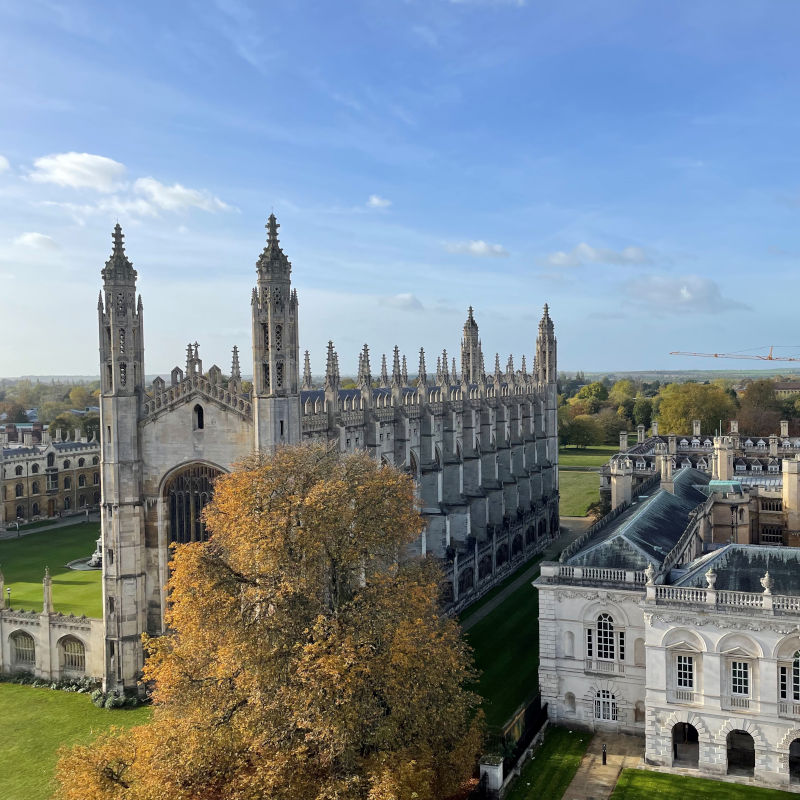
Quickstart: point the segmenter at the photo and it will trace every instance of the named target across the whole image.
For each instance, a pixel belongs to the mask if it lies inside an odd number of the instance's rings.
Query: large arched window
[[[23,496],[24,490],[23,484],[19,483],[15,485],[15,497],[21,497]]]
[[[64,489],[67,490],[71,489],[72,483],[71,478],[69,477],[65,477],[64,480]]]
[[[18,476],[22,476],[23,472],[23,469],[21,465],[17,465],[15,469],[15,475]]]
[[[66,497],[64,498],[64,502],[63,504],[64,510],[70,510],[72,506],[71,498],[70,497]]]
[[[80,467],[84,467],[85,463],[85,459],[83,458],[79,458],[78,462],[78,466]]]
[[[193,414],[193,430],[202,430],[204,427],[204,413],[203,408],[200,404],[194,405]]]
[[[78,486],[82,488],[86,486],[86,478],[85,474],[80,474],[78,480]]]
[[[36,481],[34,481],[31,486],[31,494],[35,495],[39,493],[40,489],[39,487],[39,483]]]
[[[164,497],[168,504],[170,525],[169,540],[181,543],[206,540],[205,526],[201,517],[202,508],[210,501],[213,491],[213,481],[223,472],[211,466],[200,464],[193,464],[179,471],[172,476],[164,487]]]
[[[35,463],[31,466],[31,472],[34,474],[38,474],[39,470],[39,465]]]
[[[31,512],[33,516],[38,516],[40,512],[39,504],[35,502],[32,505]]]
[[[603,613],[598,616],[596,628],[597,630],[597,657],[606,660],[614,660],[615,656],[614,630],[613,619],[609,614]]]
[[[66,672],[83,674],[85,671],[85,648],[83,642],[72,636],[66,636],[59,642],[59,652],[62,670]]]
[[[47,456],[47,467],[51,468],[55,466],[55,454],[50,452]]]
[[[32,668],[35,664],[35,645],[33,637],[23,631],[17,631],[10,636],[12,661],[14,666],[22,668]]]

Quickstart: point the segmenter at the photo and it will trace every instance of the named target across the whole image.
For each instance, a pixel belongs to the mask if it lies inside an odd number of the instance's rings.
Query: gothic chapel
[[[528,373],[524,354],[518,370],[510,356],[504,371],[496,355],[493,373],[487,374],[472,307],[462,332],[460,374],[445,352],[437,359],[435,375],[428,376],[424,349],[419,351],[418,379],[409,380],[406,359],[395,346],[390,374],[384,354],[380,374],[373,377],[367,345],[359,355],[355,389],[341,389],[338,355],[329,342],[324,386],[314,387],[307,350],[300,376],[298,293],[291,286],[291,264],[279,245],[277,218],[269,215],[267,244],[257,261],[257,285],[252,291],[252,390],[243,392],[238,349],[234,347],[229,378],[215,365],[204,371],[197,342],[187,347],[185,366],[145,384],[143,305],[136,292],[137,273],[125,252],[122,229],[115,225],[112,252],[102,271],[103,286],[98,305],[101,381],[102,545],[106,691],[135,687],[143,664],[141,635],[162,633],[169,543],[200,541],[206,537],[201,512],[212,495],[214,479],[248,454],[306,440],[335,441],[343,452],[361,449],[414,475],[427,524],[415,552],[441,558],[450,577],[448,601],[455,602],[481,590],[504,566],[531,557],[558,528],[556,341],[547,305],[539,325],[533,370]]]

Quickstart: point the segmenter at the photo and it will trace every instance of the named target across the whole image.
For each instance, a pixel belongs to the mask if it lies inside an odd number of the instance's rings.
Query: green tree
[[[569,427],[569,434],[568,443],[580,447],[585,447],[602,443],[603,437],[603,431],[596,418],[589,415],[579,415],[573,419]]]
[[[701,429],[708,433],[716,430],[721,420],[723,424],[735,414],[735,406],[729,395],[718,385],[688,382],[683,384],[670,383],[661,390],[658,417],[660,433],[690,434],[692,430],[692,421],[698,418],[701,422]]]
[[[643,425],[647,428],[651,427],[653,408],[653,404],[650,398],[640,396],[635,399],[633,409],[633,420],[636,425]]]
[[[740,430],[747,434],[763,436],[778,432],[780,418],[783,410],[782,405],[775,394],[774,381],[761,379],[750,382],[740,398],[740,409],[738,415]]]
[[[608,389],[600,382],[597,381],[584,386],[578,391],[577,396],[580,399],[590,399],[601,403],[607,400],[609,396]]]
[[[618,406],[625,404],[626,401],[633,400],[636,394],[636,388],[633,382],[628,379],[621,379],[614,384],[608,394],[608,399]]]

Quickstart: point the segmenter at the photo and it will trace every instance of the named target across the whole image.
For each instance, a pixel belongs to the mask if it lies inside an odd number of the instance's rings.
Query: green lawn
[[[476,666],[482,673],[476,690],[485,699],[484,708],[489,726],[502,726],[519,706],[538,691],[538,592],[526,581],[493,611],[463,635],[474,649]]]
[[[546,730],[543,745],[534,751],[533,758],[526,763],[520,775],[506,796],[506,800],[560,800],[578,768],[591,738],[591,733],[574,731],[559,727],[550,727]]]
[[[617,448],[606,446],[592,446],[585,448],[579,448],[568,446],[559,449],[559,465],[566,466],[591,466],[596,467],[601,466],[607,462],[610,458],[618,452]]]
[[[585,516],[589,505],[599,499],[600,476],[597,472],[559,471],[559,490],[560,494],[559,511],[562,516]]]
[[[490,602],[509,585],[515,581],[522,574],[538,563],[542,559],[542,555],[538,555],[522,565],[514,571],[488,592],[476,602],[468,607],[459,615],[459,619],[462,625],[474,614],[478,611],[485,605]]]
[[[11,601],[14,608],[42,610],[42,580],[46,565],[50,569],[54,607],[56,611],[96,617],[102,617],[101,570],[75,571],[66,567],[67,563],[78,558],[91,556],[100,533],[100,523],[85,523],[63,528],[28,534],[18,538],[0,540],[0,567],[5,579],[5,586],[11,588]]]
[[[113,725],[127,727],[146,722],[151,714],[148,707],[118,710],[108,710],[95,708],[87,695],[0,683],[0,719],[2,723],[2,735],[0,739],[0,797],[4,800],[45,800],[51,796],[53,771],[57,760],[57,750],[63,745],[88,742],[96,735]]]
[[[698,778],[674,775],[644,770],[627,769],[622,772],[616,788],[611,796],[611,800],[650,800],[654,797],[664,800],[684,800],[689,797],[693,800],[786,800],[797,797],[796,794],[775,790]]]

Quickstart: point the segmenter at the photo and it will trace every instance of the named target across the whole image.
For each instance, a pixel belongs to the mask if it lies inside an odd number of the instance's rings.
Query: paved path
[[[483,619],[514,592],[527,582],[532,580],[539,574],[539,561],[526,569],[513,581],[477,611],[466,619],[462,624],[462,630],[467,631]],[[591,524],[591,519],[580,517],[560,517],[560,535],[549,544],[542,554],[542,560],[552,560],[572,541],[583,533]]]
[[[18,532],[14,527],[10,527],[5,530],[0,530],[0,540],[19,538],[19,537],[42,532],[46,532],[65,527],[87,522],[100,522],[100,517],[99,513],[90,513],[87,520],[86,514],[77,514],[73,516],[63,518],[49,525],[29,528],[22,527]]]
[[[630,735],[596,733],[592,739],[575,776],[563,796],[563,800],[608,800],[615,787],[622,769],[639,766],[644,753],[644,738]],[[607,749],[607,764],[602,766],[602,746],[605,742]]]

